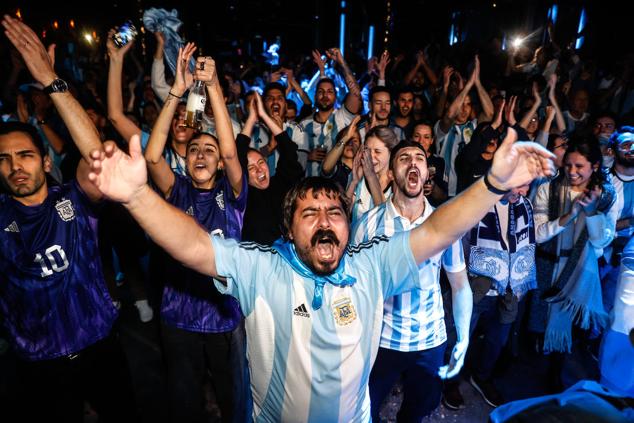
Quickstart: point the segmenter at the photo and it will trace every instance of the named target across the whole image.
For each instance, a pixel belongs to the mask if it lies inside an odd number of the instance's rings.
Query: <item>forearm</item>
[[[69,131],[72,138],[83,158],[90,162],[89,156],[91,151],[101,148],[101,142],[98,131],[87,113],[70,92],[64,92],[62,93],[53,93],[50,96],[60,115]]]
[[[459,93],[451,104],[448,110],[446,115],[447,119],[454,120],[458,113],[467,95],[473,86],[473,82],[468,82],[460,93]]]
[[[170,87],[166,82],[165,77],[165,68],[163,60],[162,53],[160,59],[155,56],[152,64],[151,73],[151,84],[154,91],[161,100],[161,101],[165,101],[169,93]]]
[[[550,98],[550,102],[555,109],[555,120],[559,133],[563,134],[566,130],[566,125],[564,117],[562,112],[554,95],[553,94]]]
[[[331,175],[334,169],[342,154],[345,147],[345,143],[338,142],[327,154],[322,164],[322,173],[326,175]]]
[[[488,190],[482,178],[480,178],[458,196],[439,207],[423,224],[412,231],[410,238],[410,246],[416,262],[420,263],[447,248],[451,243],[459,238],[481,220],[484,215],[498,202],[502,195],[495,194]],[[451,222],[450,226],[446,222]]]
[[[312,106],[312,102],[310,98],[307,94],[295,80],[292,80],[290,84],[293,90],[295,90],[297,94],[298,94],[304,105],[308,105]]]
[[[207,90],[214,115],[216,123],[216,129],[220,148],[221,156],[224,160],[234,159],[237,154],[230,118],[219,83],[217,82],[211,86],[207,86]]]
[[[149,186],[145,185],[133,201],[124,204],[133,217],[151,238],[176,260],[200,273],[212,276],[216,276],[213,248],[207,232],[190,216],[160,198]]]
[[[521,120],[519,124],[523,129],[527,129],[531,119],[536,113],[538,109],[541,104],[541,100],[537,101],[534,101],[533,105],[532,106],[527,113],[525,113]]]
[[[172,119],[178,105],[178,100],[175,96],[168,95],[168,96],[150,134],[150,137],[144,153],[145,158],[149,163],[154,164],[158,163],[162,159],[164,149],[169,135]]]
[[[469,329],[472,312],[473,302],[473,298],[467,275],[465,270],[458,272],[447,272],[447,276],[451,286],[452,294],[452,306],[454,323],[456,328],[457,336],[457,342],[468,341],[469,337]]]
[[[140,128],[135,125],[124,113],[121,86],[121,78],[123,63],[120,61],[111,59],[108,76],[107,101],[107,106],[108,118],[120,135],[127,141],[132,135],[141,133]]]
[[[494,107],[490,97],[486,90],[478,80],[475,84],[479,99],[482,106],[482,111],[483,117],[482,121],[489,121],[493,119],[494,113]]]
[[[255,126],[256,121],[253,119],[247,119],[241,130],[241,134],[246,136],[250,138],[252,135],[254,126]]]
[[[340,64],[343,74],[345,82],[349,92],[345,102],[345,105],[348,111],[352,113],[358,113],[361,107],[362,103],[359,86],[354,76],[345,61],[342,61]]]

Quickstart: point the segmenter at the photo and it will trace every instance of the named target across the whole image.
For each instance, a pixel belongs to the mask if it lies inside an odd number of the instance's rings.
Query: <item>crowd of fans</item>
[[[119,48],[113,41],[114,29],[104,36],[103,56],[81,57],[65,43],[48,50],[50,70],[32,57],[37,36],[12,18],[2,21],[14,47],[4,52],[10,68],[3,83],[0,141],[2,251],[0,257],[0,320],[4,323],[3,338],[23,363],[22,373],[42,387],[23,394],[47,397],[46,407],[21,410],[40,417],[54,408],[61,421],[76,421],[76,396],[83,396],[103,419],[136,420],[125,355],[111,329],[120,304],[118,286],[129,285],[142,323],[160,318],[161,347],[166,369],[171,422],[200,421],[204,413],[204,385],[209,378],[223,421],[245,421],[257,414],[264,396],[250,367],[256,359],[240,301],[221,293],[209,276],[196,272],[154,244],[124,206],[92,192],[85,160],[91,148],[82,142],[94,135],[102,143],[110,140],[133,157],[139,143],[153,189],[172,206],[185,212],[213,235],[275,249],[281,236],[288,240],[294,206],[284,197],[304,177],[325,177],[346,192],[352,246],[411,229],[488,173],[497,151],[512,131],[520,141],[533,141],[552,152],[557,173],[507,191],[484,179],[490,191],[503,196],[476,225],[418,272],[422,287],[386,299],[378,353],[369,380],[372,418],[378,420],[380,406],[395,382],[402,380],[405,398],[398,419],[419,421],[442,403],[451,410],[465,407],[458,381],[466,377],[490,406],[497,407],[508,401],[493,382],[492,371],[506,347],[516,356],[520,347],[544,358],[552,377],[543,394],[556,394],[587,378],[627,397],[634,396],[633,346],[625,340],[633,327],[631,263],[634,221],[634,56],[614,57],[610,63],[598,63],[549,37],[542,46],[503,50],[497,38],[468,56],[434,44],[411,54],[385,52],[361,66],[359,57],[345,58],[337,47],[279,60],[282,65],[271,65],[268,57],[226,57],[225,61],[197,55],[194,43],[181,45],[176,56],[166,60],[166,35],[156,31],[153,56],[144,63],[133,41]],[[46,245],[32,246],[45,224],[10,202],[24,197],[19,185],[32,174],[4,144],[15,133],[27,134],[44,160],[46,182],[60,217],[64,220],[86,214],[80,230],[95,231],[94,242],[78,241],[80,251],[50,248],[33,263],[16,253],[24,244],[29,254]],[[60,274],[70,265],[66,257],[92,264],[78,270],[76,279],[106,282],[98,296],[67,282],[40,297],[34,277]],[[205,112],[197,128],[185,125],[187,94],[195,80],[205,81],[207,92]],[[97,368],[86,360],[79,369],[73,367],[73,356],[92,348],[93,361],[108,356],[109,366]],[[315,288],[315,297],[290,312],[301,317],[319,309],[322,301]],[[54,100],[55,93],[69,91],[78,103],[72,107]],[[66,87],[46,86],[43,80],[52,75],[66,83]],[[96,315],[88,330],[74,319]],[[31,228],[29,239],[13,239]],[[95,315],[92,306],[107,309]],[[56,361],[54,368],[39,365]],[[37,202],[20,207],[40,207]]]

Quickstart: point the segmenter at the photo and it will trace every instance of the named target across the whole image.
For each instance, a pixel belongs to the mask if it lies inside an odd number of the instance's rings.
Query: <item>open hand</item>
[[[113,141],[108,141],[104,143],[101,149],[93,150],[90,154],[90,171],[88,178],[99,190],[103,195],[112,200],[123,203],[130,203],[143,189],[147,188],[147,177],[146,162],[141,150],[140,139],[139,135],[133,135],[129,142],[130,156],[119,149]]]
[[[549,177],[554,175],[556,171],[552,159],[555,158],[554,154],[538,144],[533,142],[517,142],[517,132],[512,128],[508,128],[506,136],[497,150],[494,156],[492,166],[489,172],[489,181],[497,188],[503,190],[507,190],[529,184],[533,180],[539,177]]]
[[[439,368],[438,375],[441,379],[449,379],[457,375],[460,371],[464,363],[464,360],[469,343],[467,338],[466,340],[456,343],[452,351],[450,359],[449,364],[443,366]]]
[[[7,15],[5,15],[1,23],[4,27],[6,36],[20,54],[33,78],[46,87],[56,79],[56,75],[54,70],[55,52],[55,44],[51,44],[47,50],[44,46],[39,38],[32,29],[22,22]]]
[[[193,84],[193,76],[188,66],[190,59],[197,48],[194,43],[189,42],[183,48],[179,48],[174,83],[172,87],[172,91],[175,95],[182,96]]]

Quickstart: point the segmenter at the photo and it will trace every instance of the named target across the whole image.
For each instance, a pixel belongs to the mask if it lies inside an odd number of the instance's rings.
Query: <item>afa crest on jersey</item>
[[[340,298],[333,302],[332,307],[333,314],[336,321],[338,325],[343,326],[347,325],[351,323],[355,320],[357,316],[355,308],[350,298],[348,297]]]
[[[223,193],[222,189],[216,196],[215,199],[219,208],[223,211],[225,210],[225,206],[223,194]]]
[[[62,198],[61,200],[56,202],[55,207],[59,215],[62,220],[67,222],[73,220],[75,217],[75,213],[73,205],[71,201],[67,199]]]

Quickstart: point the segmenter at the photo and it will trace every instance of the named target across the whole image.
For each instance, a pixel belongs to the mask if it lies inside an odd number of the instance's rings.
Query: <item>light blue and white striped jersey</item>
[[[447,272],[458,272],[466,269],[462,245],[459,239],[446,249],[419,265],[417,277],[419,281],[418,288],[387,299],[384,308],[383,325],[380,344],[382,348],[407,352],[426,350],[440,345],[447,340],[442,297],[440,286],[440,269],[441,263]],[[403,231],[409,231],[420,225],[430,216],[434,210],[425,197],[425,209],[423,215],[413,222],[398,213],[390,197],[385,203],[369,211],[356,223],[352,232],[352,243],[359,243],[377,236],[385,235],[391,237]]]
[[[611,180],[616,192],[616,200],[613,206],[610,208],[609,213],[614,221],[625,218],[634,217],[634,176],[629,176],[620,174],[613,170]],[[629,226],[621,230],[616,233],[615,237],[619,237],[630,238],[634,233],[634,226]]]
[[[187,174],[185,158],[176,153],[169,145],[166,145],[163,151],[163,156],[173,172],[183,176],[187,176]],[[140,136],[141,140],[141,148],[144,153],[149,141],[150,134],[144,131],[142,131]]]
[[[351,223],[354,225],[356,221],[362,217],[367,212],[375,207],[370,191],[368,188],[363,176],[354,190],[354,194],[351,212]],[[392,189],[390,185],[384,193],[386,198],[392,195]],[[352,180],[352,171],[348,178],[348,185]]]
[[[334,111],[324,123],[317,122],[314,118],[314,114],[301,121],[300,125],[303,130],[301,136],[296,138],[295,134],[291,137],[299,146],[299,154],[306,155],[318,146],[324,146],[328,152],[333,148],[337,134],[342,129],[349,125],[355,115],[347,110],[345,106],[342,107]],[[308,162],[306,165],[306,176],[319,176],[321,163],[317,162]],[[297,140],[302,140],[300,144]]]
[[[415,288],[417,267],[409,246],[409,232],[404,232],[391,238],[379,237],[362,244],[348,247],[342,258],[344,273],[357,279],[355,285],[342,287],[327,283],[323,288],[323,304],[317,311],[311,307],[316,282],[299,274],[272,248],[252,243],[242,243],[211,236],[218,274],[227,278],[227,286],[215,281],[219,291],[237,297],[244,315],[248,342],[247,349],[254,406],[254,421],[259,422],[367,422],[371,420],[368,380],[378,349],[385,298]]]
[[[448,132],[444,133],[440,127],[440,120],[434,125],[434,134],[436,138],[437,146],[440,156],[444,158],[445,164],[445,172],[444,179],[448,184],[448,194],[451,198],[457,194],[457,175],[455,169],[455,159],[463,147],[470,142],[472,134],[477,126],[477,118],[460,125],[452,125]]]
[[[270,133],[267,128],[258,123],[254,126],[249,147],[259,151],[260,149],[268,144],[270,139]],[[289,122],[284,122],[283,128],[289,136],[299,147],[299,143],[303,142],[303,131],[298,124],[293,121]],[[266,158],[269,169],[270,176],[274,176],[279,158],[279,153],[276,148],[273,153]]]

